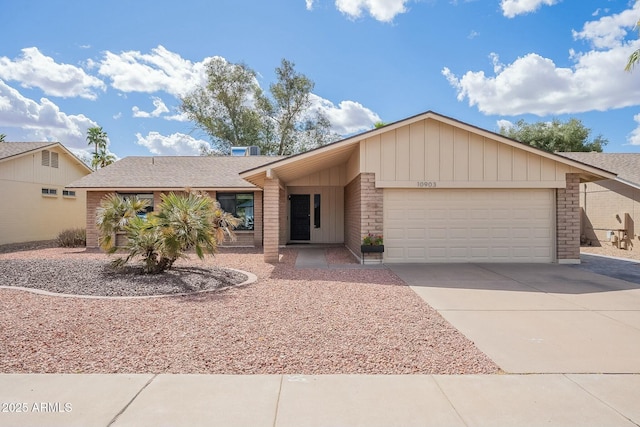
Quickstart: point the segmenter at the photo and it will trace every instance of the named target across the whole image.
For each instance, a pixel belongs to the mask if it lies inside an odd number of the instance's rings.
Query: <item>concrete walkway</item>
[[[328,264],[325,255],[325,248],[321,247],[309,247],[307,248],[298,248],[298,253],[296,259],[295,268],[298,269],[377,269],[387,269],[383,264]]]
[[[640,426],[640,375],[497,375],[475,376],[368,376],[346,375],[308,376],[271,375],[267,376],[181,375],[1,375],[0,380],[0,401],[9,412],[0,412],[0,426],[115,426],[244,426],[259,427],[340,426],[387,427],[438,426],[564,426]]]

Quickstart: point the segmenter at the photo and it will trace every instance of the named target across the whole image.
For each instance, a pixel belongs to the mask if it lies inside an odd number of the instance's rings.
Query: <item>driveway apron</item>
[[[553,264],[388,264],[389,268],[401,278],[421,297],[498,364],[507,373],[640,373],[640,285],[616,278],[569,266]]]

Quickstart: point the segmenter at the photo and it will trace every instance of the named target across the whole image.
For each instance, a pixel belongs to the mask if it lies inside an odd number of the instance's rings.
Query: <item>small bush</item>
[[[74,229],[70,229],[64,230],[60,232],[56,239],[58,246],[63,247],[82,247],[86,246],[86,230],[82,228],[76,228]]]

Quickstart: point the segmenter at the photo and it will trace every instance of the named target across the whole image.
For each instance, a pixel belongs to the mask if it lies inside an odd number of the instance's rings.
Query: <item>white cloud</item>
[[[608,49],[620,46],[628,32],[634,28],[638,21],[640,13],[640,2],[636,2],[632,8],[611,16],[605,16],[598,20],[585,23],[582,31],[578,32],[574,30],[572,31],[574,39],[582,39],[590,42],[596,49]]]
[[[630,133],[627,139],[628,143],[632,145],[640,145],[640,114],[636,114],[634,117],[634,121],[637,123],[637,127]]]
[[[12,80],[20,82],[21,86],[27,88],[37,87],[43,90],[45,94],[60,97],[81,97],[93,100],[97,98],[96,90],[104,91],[106,87],[103,81],[93,76],[87,75],[83,69],[69,64],[57,64],[53,58],[44,55],[35,47],[22,49],[22,56],[13,60],[6,57],[0,57],[0,77],[6,81]]]
[[[381,121],[380,117],[375,113],[359,103],[352,101],[343,101],[336,107],[332,102],[311,93],[312,111],[319,111],[326,115],[332,125],[332,130],[340,135],[347,135],[362,131],[371,129],[376,122]]]
[[[335,3],[338,10],[352,18],[358,18],[362,15],[363,11],[367,11],[376,20],[384,22],[389,22],[393,20],[396,15],[407,12],[405,5],[410,0],[336,0]]]
[[[146,118],[159,117],[161,114],[170,112],[164,103],[159,97],[151,97],[152,101],[155,108],[152,112],[146,112],[141,110],[136,106],[132,107],[133,117],[140,118]]]
[[[312,10],[313,8],[313,6],[314,0],[305,0],[306,4],[306,9],[308,10]]]
[[[490,55],[493,65],[493,75],[486,75],[484,71],[469,71],[459,77],[446,67],[441,72],[456,90],[459,102],[467,99],[470,106],[477,106],[480,111],[487,114],[515,115],[528,113],[540,115],[577,113],[596,110],[601,111],[635,105],[640,102],[640,87],[636,75],[623,71],[629,54],[640,47],[640,42],[637,38],[627,41],[623,39],[626,27],[630,30],[630,16],[627,10],[621,14],[602,18],[594,23],[586,23],[583,30],[575,36],[590,41],[593,45],[605,49],[595,49],[581,53],[570,50],[569,58],[574,64],[570,67],[558,67],[553,60],[531,53],[517,59],[512,64],[501,64],[496,53]],[[633,8],[640,12],[640,1]]]
[[[184,59],[179,55],[166,49],[162,46],[157,46],[148,54],[144,54],[138,51],[128,51],[117,54],[107,51],[99,64],[98,73],[111,79],[111,83],[114,88],[124,92],[142,92],[151,93],[159,91],[164,91],[177,97],[181,96],[206,82],[205,64],[212,58],[206,58],[199,62],[194,62]]]
[[[136,134],[137,144],[146,147],[152,154],[161,155],[199,155],[201,146],[210,147],[207,141],[196,139],[188,135],[180,133],[175,133],[168,136],[162,135],[157,132],[149,132],[147,136],[143,136],[139,133]]]
[[[501,6],[503,13],[503,15],[509,18],[512,18],[518,15],[530,13],[535,11],[543,5],[547,5],[551,6],[557,3],[560,0],[501,0]]]
[[[504,129],[502,128],[507,129],[512,128],[514,125],[514,123],[508,120],[503,119],[496,121],[497,129]]]
[[[96,122],[83,115],[68,115],[60,111],[58,106],[46,98],[41,98],[39,103],[23,96],[15,89],[7,85],[0,79],[0,126],[15,128],[20,140],[43,141],[59,141],[68,148],[82,151],[87,148],[86,132],[89,127],[97,126]]]
[[[162,117],[166,120],[173,121],[186,122],[191,121],[185,113],[178,113],[176,114]]]

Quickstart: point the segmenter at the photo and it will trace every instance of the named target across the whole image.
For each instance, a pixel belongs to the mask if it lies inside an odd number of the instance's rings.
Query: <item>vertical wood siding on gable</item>
[[[481,182],[503,183],[520,182],[565,182],[565,174],[575,172],[574,168],[545,157],[519,149],[483,136],[430,118],[364,139],[358,154],[361,172],[371,172],[376,174],[376,180],[388,182],[433,181],[464,183]],[[355,172],[350,166],[346,178],[351,179]],[[357,160],[355,155],[352,159]]]

